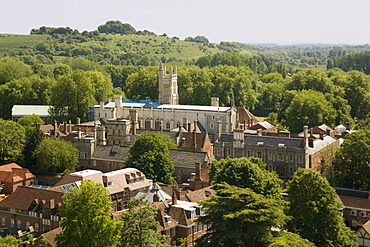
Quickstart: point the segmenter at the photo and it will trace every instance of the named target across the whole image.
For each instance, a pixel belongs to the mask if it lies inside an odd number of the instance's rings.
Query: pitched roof
[[[14,105],[12,108],[12,116],[19,116],[30,115],[35,114],[39,116],[50,116],[49,111],[50,106],[40,105]]]
[[[182,140],[181,145],[182,143],[181,148],[189,149],[194,148],[193,145],[193,136],[195,133],[196,149],[200,149],[204,147],[205,142],[207,139],[207,133],[203,133],[195,132],[197,133],[189,132],[181,132],[179,138]]]
[[[42,234],[41,236],[46,240],[47,240],[48,244],[52,247],[56,247],[57,245],[56,241],[55,240],[56,236],[62,232],[62,227],[57,227],[59,228],[56,228],[48,232]]]
[[[12,163],[0,166],[0,182],[5,183],[13,183],[32,178],[36,177],[35,175],[30,172],[27,168],[23,168],[15,163]]]
[[[184,150],[170,150],[170,154],[173,160],[175,167],[195,167],[195,163],[204,163],[204,162],[209,160],[209,158],[206,152],[200,152]]]
[[[211,186],[210,186],[208,187],[207,187],[193,191],[190,192],[186,194],[185,195],[186,200],[190,202],[198,202],[205,199],[209,198],[210,195],[215,195],[216,193],[216,191],[211,188]]]
[[[267,121],[262,121],[264,122],[259,122],[249,128],[249,129],[254,130],[262,129],[264,130],[274,128],[275,126]]]
[[[339,195],[339,197],[342,203],[345,207],[363,209],[370,210],[370,200],[366,198],[359,198],[347,196]]]
[[[122,161],[122,162],[128,157],[129,147],[114,145],[97,145],[91,158],[91,159],[95,160],[94,159],[98,160],[100,159],[109,160]]]
[[[40,207],[41,201],[44,205],[41,207],[53,209],[60,203],[62,203],[62,199],[63,193],[47,190],[39,189],[28,187],[18,186],[15,191],[0,202],[0,206],[30,211],[37,211]],[[50,200],[53,202],[49,204]],[[54,208],[53,206],[54,203]]]

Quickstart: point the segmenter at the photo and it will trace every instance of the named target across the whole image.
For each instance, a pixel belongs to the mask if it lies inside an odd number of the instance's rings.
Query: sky
[[[85,30],[92,31],[109,20],[118,20],[124,23],[129,23],[137,30],[147,30],[160,34],[166,33],[170,37],[176,36],[182,39],[199,35],[206,36],[211,42],[216,43],[223,41],[235,41],[243,43],[264,43],[287,44],[310,43],[335,44],[370,44],[370,33],[369,20],[370,0],[364,0],[129,0],[4,0],[0,0],[0,33],[19,34],[28,34],[32,28],[38,28],[42,26],[57,27],[70,27],[81,32]]]

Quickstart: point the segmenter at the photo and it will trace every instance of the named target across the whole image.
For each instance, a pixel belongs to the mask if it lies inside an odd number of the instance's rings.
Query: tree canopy
[[[199,203],[205,207],[205,215],[199,217],[198,221],[204,224],[210,224],[209,232],[199,238],[196,246],[226,246],[266,246],[273,239],[271,227],[278,227],[283,224],[286,219],[281,203],[277,200],[272,198],[268,198],[260,194],[255,193],[251,188],[242,188],[224,183],[222,184],[216,184],[213,188],[216,190],[217,194]]]
[[[18,119],[18,123],[23,126],[27,128],[35,128],[37,124],[42,125],[44,125],[44,122],[38,115],[34,114],[30,114],[32,115],[24,116]]]
[[[336,186],[353,189],[362,190],[370,190],[370,178],[366,175],[370,173],[370,167],[368,163],[370,159],[370,129],[366,128],[357,132],[347,135],[341,147],[337,152],[333,163],[334,177],[334,182]]]
[[[70,143],[63,140],[52,137],[48,138],[44,138],[41,142],[36,148],[33,153],[33,158],[37,159],[34,168],[34,173],[42,175],[55,175],[69,170],[73,171],[76,167],[78,162],[78,158],[77,156],[78,150]]]
[[[244,158],[232,159],[222,159],[219,161],[213,161],[210,166],[209,177],[210,175],[210,182],[216,183],[220,183],[225,182],[225,183],[243,188],[248,188],[252,189],[256,193],[261,194],[270,198],[281,199],[281,186],[280,188],[281,181],[278,177],[276,173],[267,171],[265,168],[266,164],[259,159],[254,157],[248,157],[250,158],[242,157]]]
[[[169,150],[169,146],[163,139],[159,133],[151,132],[143,132],[138,138],[135,142],[130,148],[129,152],[128,157],[125,162],[125,167],[131,167],[136,168],[143,172],[148,179],[152,179],[156,182],[171,183],[175,180],[172,176],[174,169],[173,161],[170,155]]]
[[[83,247],[87,246],[96,247],[115,247],[119,242],[119,234],[122,224],[120,221],[111,218],[112,203],[108,193],[101,183],[95,183],[88,180],[84,180],[79,188],[72,187],[70,193],[65,193],[63,196],[63,200],[64,204],[61,208],[61,213],[62,217],[60,222],[63,232],[57,235],[56,239],[58,246]]]
[[[330,187],[328,181],[317,172],[310,169],[298,169],[294,175],[293,179],[287,183],[287,191],[290,203],[288,213],[292,218],[288,225],[288,229],[293,232],[298,234],[302,237],[309,240],[319,247],[330,246],[357,246],[355,233],[345,226],[341,212],[338,210],[342,207],[336,200],[337,195],[334,189]]]
[[[134,199],[129,202],[129,208],[127,211],[123,211],[120,215],[120,218],[123,223],[121,231],[120,245],[118,246],[125,247],[129,247],[133,246],[140,247],[160,247],[169,246],[165,244],[166,239],[166,235],[162,235],[158,232],[156,232],[156,228],[159,226],[159,222],[154,219],[157,214],[157,208],[146,201],[142,199]]]
[[[0,118],[0,164],[7,164],[13,162],[17,162],[22,163],[23,157],[22,153],[23,147],[25,140],[25,129],[19,124],[10,120],[4,120]]]

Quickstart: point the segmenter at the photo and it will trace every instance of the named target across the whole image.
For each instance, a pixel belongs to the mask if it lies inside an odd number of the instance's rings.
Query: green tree
[[[37,124],[42,125],[44,125],[44,121],[37,115],[36,114],[32,114],[30,115],[21,117],[18,121],[18,123],[26,128],[35,128]]]
[[[138,138],[135,142],[130,148],[129,152],[128,157],[125,162],[125,167],[130,167],[137,168],[145,174],[147,178],[152,179],[156,182],[171,183],[175,180],[172,176],[174,169],[173,161],[170,156],[169,149],[168,145],[164,142],[162,137],[158,133],[150,132],[143,132]]]
[[[133,73],[128,76],[126,82],[126,87],[124,88],[126,97],[133,100],[158,100],[158,90],[157,67],[142,67],[139,72]]]
[[[292,218],[288,225],[288,229],[306,239],[312,242],[318,247],[325,246],[357,246],[355,233],[345,226],[343,218],[339,210],[342,206],[336,201],[337,195],[334,189],[330,187],[328,181],[317,172],[310,169],[298,169],[294,175],[293,179],[287,183],[287,191],[290,203],[288,214]]]
[[[19,240],[15,237],[11,235],[6,235],[8,236],[2,237],[0,239],[0,247],[18,247],[20,244]]]
[[[23,63],[23,62],[15,60],[14,58],[10,58],[6,57],[7,58],[1,58],[0,61],[0,85],[10,81],[14,79],[18,79],[32,75],[32,70],[30,66]]]
[[[370,167],[368,163],[370,159],[370,129],[367,128],[351,134],[346,136],[346,138],[337,153],[336,153],[333,165],[335,176],[334,174],[335,185],[342,187],[353,189],[362,190],[370,190],[370,179],[367,175],[370,171]]]
[[[34,171],[34,167],[36,163],[36,160],[33,154],[37,147],[42,141],[45,137],[45,135],[43,131],[42,131],[38,128],[28,128],[26,131],[26,135],[24,149],[23,148],[24,162],[24,167],[28,168],[32,171]]]
[[[34,151],[33,156],[36,160],[34,171],[36,174],[45,175],[54,175],[65,172],[67,170],[73,170],[76,168],[78,161],[77,154],[78,150],[70,143],[63,140],[51,137],[53,138],[44,138]]]
[[[300,235],[289,232],[281,231],[275,231],[277,232],[273,232],[274,237],[271,243],[266,247],[315,247],[315,245],[311,242],[307,240],[302,238]]]
[[[167,236],[166,235],[162,235],[158,232],[156,232],[156,228],[159,226],[159,222],[154,219],[157,214],[157,208],[146,201],[142,199],[134,199],[129,202],[129,208],[127,211],[123,211],[120,215],[120,218],[123,223],[121,231],[120,247],[129,247],[133,246],[140,247],[144,247],[169,246],[165,244]]]
[[[305,90],[297,92],[297,93],[286,110],[285,111],[285,115],[286,119],[285,124],[289,129],[292,133],[297,133],[301,131],[303,126],[306,125],[313,127],[325,123],[329,125],[333,125],[337,116],[336,110],[333,107],[331,103],[327,101],[324,95],[320,92],[315,91],[311,90]]]
[[[6,120],[0,119],[0,164],[7,164],[13,162],[21,162],[23,158],[22,152],[25,140],[25,129],[19,124],[10,120]]]
[[[61,214],[62,216],[60,224],[64,231],[56,236],[57,246],[82,247],[88,246],[91,247],[116,247],[119,241],[119,231],[122,225],[120,221],[111,218],[112,203],[108,193],[101,183],[95,183],[88,180],[84,180],[79,188],[71,188],[71,192],[63,194],[63,200],[64,204],[61,208]]]
[[[265,246],[272,240],[272,227],[278,227],[282,225],[286,219],[282,205],[278,200],[272,198],[268,198],[260,194],[255,193],[252,189],[233,186],[225,184],[216,184],[214,188],[217,194],[206,200],[200,202],[201,205],[205,207],[205,215],[199,217],[198,222],[211,225],[208,233],[200,237],[196,246],[220,246],[228,247],[229,246]]]
[[[281,199],[281,186],[280,188],[281,181],[278,177],[276,173],[265,170],[266,164],[259,159],[254,157],[248,157],[250,158],[242,157],[244,158],[231,159],[229,158],[218,161],[213,161],[210,166],[209,176],[210,182],[217,183],[225,183],[243,188],[248,188],[252,189],[256,193],[261,194],[270,198]]]

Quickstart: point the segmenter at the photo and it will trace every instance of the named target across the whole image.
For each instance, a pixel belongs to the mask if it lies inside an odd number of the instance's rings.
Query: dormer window
[[[164,218],[165,222],[170,223],[171,221],[171,216],[164,216]]]
[[[264,142],[257,142],[257,146],[263,146],[264,144]]]
[[[280,148],[284,148],[285,146],[285,144],[279,143],[278,146]]]

